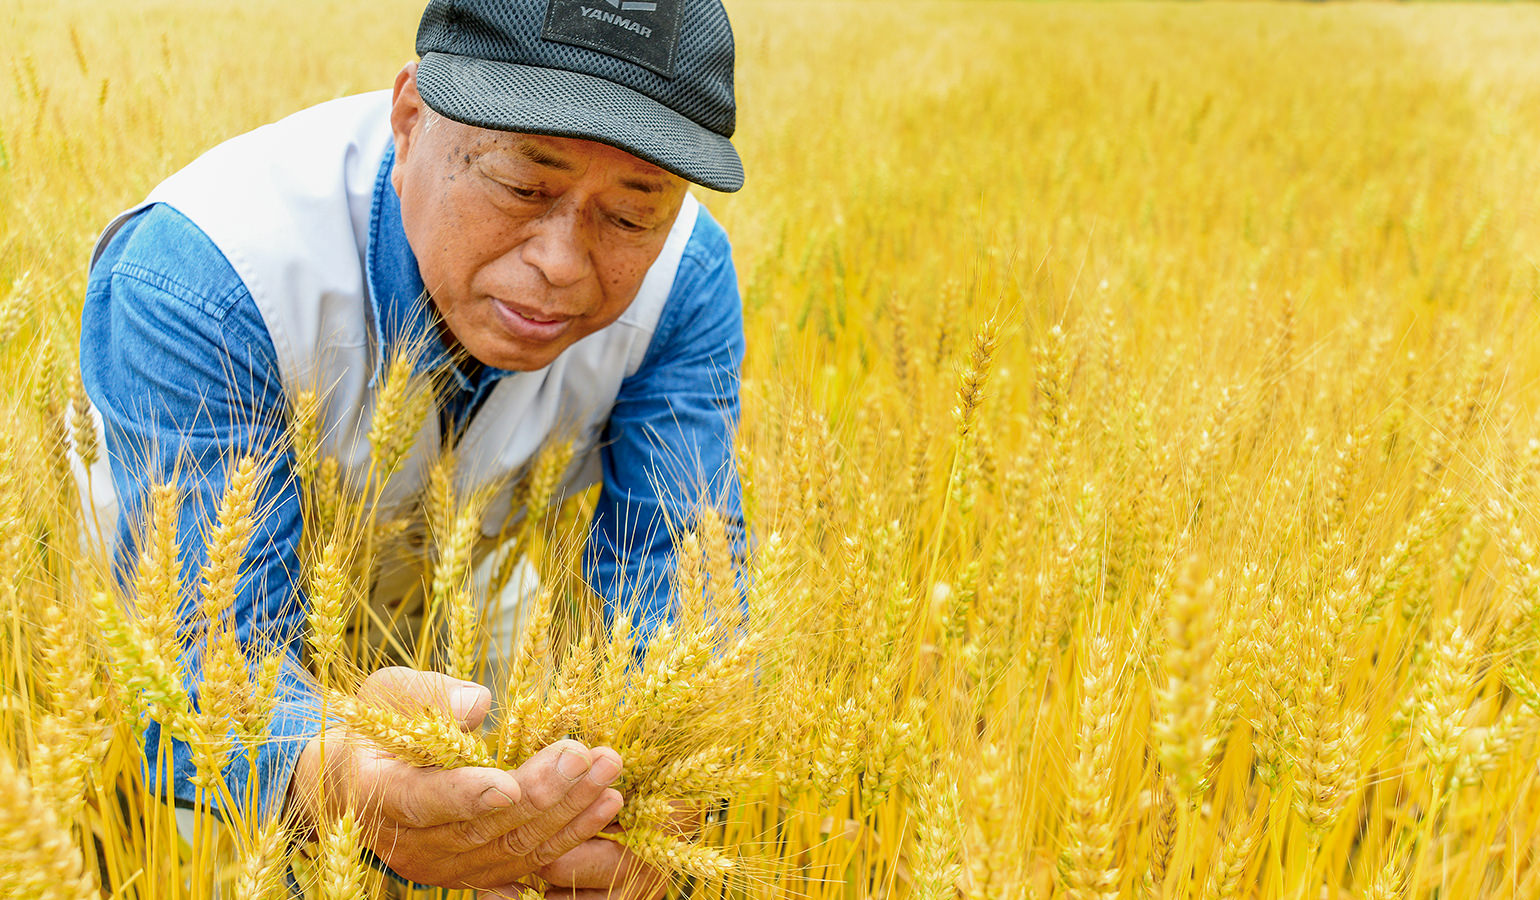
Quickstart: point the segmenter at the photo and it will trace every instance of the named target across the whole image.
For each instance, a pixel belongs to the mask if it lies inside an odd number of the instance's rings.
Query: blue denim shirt
[[[112,238],[90,273],[82,320],[81,365],[85,388],[106,422],[105,440],[120,506],[115,560],[120,579],[130,576],[150,485],[177,479],[185,495],[179,528],[186,622],[190,619],[208,524],[223,491],[225,463],[249,452],[275,460],[258,501],[259,516],[233,614],[243,643],[288,648],[274,723],[251,771],[238,749],[225,772],[231,796],[241,803],[254,777],[259,817],[280,810],[298,753],[320,727],[316,692],[297,655],[307,608],[296,580],[302,512],[282,431],[286,406],[274,345],[250,293],[216,246],[197,226],[173,208],[155,204],[138,213]],[[701,485],[728,519],[742,550],[742,507],[732,447],[739,410],[738,388],[744,347],[741,301],[726,235],[703,209],[639,371],[624,380],[600,441],[603,479],[585,553],[585,578],[606,603],[607,613],[623,602],[652,624],[668,614],[667,579],[674,563],[670,533],[664,522],[685,522]],[[387,153],[375,185],[367,268],[382,359],[403,342],[434,333],[436,316],[403,231],[400,204],[388,181],[395,154]],[[456,378],[441,400],[440,416],[461,424],[507,372],[487,367],[470,377],[451,366]],[[193,801],[188,747],[172,740],[173,792],[178,801]],[[144,733],[147,770],[154,783],[162,734],[153,722]],[[436,341],[426,341],[423,369],[450,364],[450,354]],[[199,680],[197,652],[184,659],[194,700]]]

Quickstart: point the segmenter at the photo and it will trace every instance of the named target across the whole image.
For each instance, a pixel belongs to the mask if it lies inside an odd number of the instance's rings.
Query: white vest
[[[337,458],[347,479],[360,486],[369,460],[368,432],[380,379],[370,384],[380,360],[366,270],[371,210],[377,175],[393,138],[389,123],[390,93],[386,91],[339,99],[311,108],[218,145],[158,186],[144,202],[113,220],[98,241],[92,264],[126,219],[149,204],[164,203],[176,208],[210,237],[246,285],[261,314],[276,351],[283,386],[290,397],[309,387],[322,391],[322,452]],[[561,490],[579,491],[601,479],[597,442],[624,379],[637,371],[646,353],[700,209],[688,195],[659,256],[646,275],[633,303],[617,321],[574,344],[543,370],[508,374],[490,393],[458,441],[459,486],[464,489],[517,477],[550,436],[576,439],[574,456]],[[430,414],[382,500],[386,506],[399,506],[419,493],[440,444],[438,416]],[[105,458],[91,474],[91,498],[104,538],[111,541],[117,520],[117,502]],[[509,511],[509,491],[504,490],[489,508],[482,527],[487,537],[497,535]]]

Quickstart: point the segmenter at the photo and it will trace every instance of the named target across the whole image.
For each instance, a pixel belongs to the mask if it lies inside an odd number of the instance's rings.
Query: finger
[[[617,816],[624,802],[619,792],[611,788],[602,790],[594,802],[571,818],[556,834],[547,838],[531,850],[523,849],[529,842],[537,839],[535,832],[512,837],[511,832],[536,820],[541,814],[530,804],[515,804],[506,809],[429,830],[423,837],[448,853],[461,853],[485,847],[494,842],[500,842],[499,849],[520,856],[532,856],[534,865],[543,864],[593,836]]]
[[[452,715],[468,730],[478,728],[491,708],[491,693],[486,687],[441,673],[400,667],[386,667],[371,673],[359,688],[357,696],[366,703],[391,709],[410,715],[429,709]]]
[[[612,896],[611,892],[607,890],[560,888],[551,888],[546,891],[544,896],[549,900],[609,900]]]
[[[619,792],[613,789],[605,789],[594,803],[574,817],[558,832],[534,850],[531,861],[538,865],[543,865],[554,860],[590,839],[615,818],[620,811],[623,801]]]
[[[681,801],[672,802],[673,810],[670,821],[677,833],[685,835],[697,835],[704,828],[707,816],[707,808],[704,804]]]
[[[538,870],[537,874],[554,886],[572,888],[607,888],[617,881],[616,875],[625,863],[626,849],[614,841],[596,838],[585,841]]]
[[[463,853],[451,860],[458,869],[478,872],[478,878],[467,882],[476,885],[498,884],[529,875],[590,838],[596,833],[595,824],[607,821],[621,803],[618,793],[611,791],[595,805],[596,810],[579,814],[570,830],[528,851],[509,849],[516,844],[521,846],[528,841],[516,831],[482,847]],[[604,878],[603,883],[608,884],[610,879]]]
[[[516,829],[536,821],[561,801],[556,791],[570,788],[577,779],[567,779],[566,773],[583,772],[591,766],[592,753],[578,741],[562,741],[548,747],[511,774],[520,784],[520,801],[494,814],[444,825],[432,837],[440,847],[451,852],[464,852],[505,838]],[[533,832],[519,839],[534,842],[518,848],[516,855],[523,856],[539,844]],[[503,842],[504,851],[512,846],[509,839]],[[561,775],[560,780],[549,777],[553,771]],[[580,759],[562,758],[568,754],[576,754]]]
[[[646,864],[630,850],[612,840],[594,839],[585,842],[539,870],[537,874],[555,887],[582,890],[598,890],[614,892],[610,895],[634,898],[652,897],[660,894],[667,886],[667,877],[660,871]]]
[[[611,896],[625,898],[629,900],[661,900],[668,888],[670,878],[668,874],[643,862],[628,849],[624,854],[624,861],[621,867],[622,873],[618,892],[612,892]]]
[[[498,843],[498,850],[510,856],[527,857],[566,828],[573,819],[593,805],[618,778],[621,770],[620,756],[608,747],[590,751],[577,741],[559,741],[537,754],[515,772],[521,787],[522,799],[533,813],[530,821],[508,832]],[[581,838],[590,837],[603,822]]]
[[[604,896],[634,900],[659,897],[666,891],[668,880],[665,874],[641,861],[635,854],[613,841],[591,840],[565,855],[562,859],[536,872],[551,884],[552,890],[547,892],[547,897],[582,897],[587,891],[597,891]],[[592,845],[607,844],[610,850]]]
[[[540,892],[521,883],[513,883],[504,886],[478,891],[477,896],[478,900],[523,900],[523,898],[541,896]]]
[[[539,811],[527,802],[516,802],[504,808],[495,810],[483,815],[471,817],[426,829],[420,837],[429,844],[448,854],[459,854],[483,849],[488,845],[503,838],[515,829],[532,821],[539,815]]]
[[[381,756],[360,765],[356,791],[385,818],[407,828],[424,829],[473,819],[517,806],[522,800],[520,783],[508,772],[496,769],[473,767],[446,770],[415,767],[388,756]]]

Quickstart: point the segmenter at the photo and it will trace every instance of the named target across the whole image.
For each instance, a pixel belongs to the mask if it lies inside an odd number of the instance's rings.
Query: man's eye
[[[508,191],[516,197],[523,200],[532,200],[537,199],[540,193],[538,189],[522,187],[513,185],[505,185]]]
[[[623,216],[619,216],[611,215],[611,220],[617,227],[624,231],[635,233],[645,230],[645,226]]]

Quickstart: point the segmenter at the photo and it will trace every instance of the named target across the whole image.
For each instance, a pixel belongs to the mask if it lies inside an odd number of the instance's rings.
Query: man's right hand
[[[361,824],[366,846],[397,874],[418,883],[452,888],[505,889],[591,838],[614,819],[623,804],[620,794],[609,786],[619,777],[622,762],[614,749],[591,748],[567,739],[548,746],[512,772],[488,768],[433,769],[411,766],[337,726],[312,739],[298,757],[286,805],[308,823],[351,807]],[[467,730],[478,726],[490,710],[491,694],[486,688],[442,674],[392,667],[372,673],[357,694],[364,702],[411,712],[431,706],[452,713]]]

